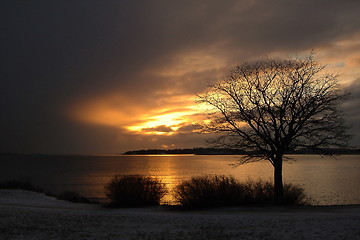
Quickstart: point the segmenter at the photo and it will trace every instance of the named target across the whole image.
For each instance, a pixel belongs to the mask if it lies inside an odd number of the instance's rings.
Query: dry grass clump
[[[175,188],[174,195],[175,198],[181,206],[192,208],[212,207],[219,206],[228,206],[237,205],[240,200],[242,189],[242,187],[234,177],[221,175],[220,176],[216,175],[215,176],[205,175],[206,176],[192,177],[190,180],[184,181]]]
[[[116,175],[105,187],[105,191],[106,195],[111,201],[110,206],[115,207],[130,207],[149,206],[160,205],[161,200],[167,192],[167,190],[164,183],[157,179],[151,177],[139,175]]]
[[[181,206],[188,208],[226,207],[234,206],[255,205],[253,206],[269,205],[273,204],[274,194],[274,188],[272,183],[268,181],[249,181],[241,183],[231,176],[217,175],[206,175],[204,176],[194,177],[181,183],[175,188],[174,195],[175,198]],[[289,184],[284,184],[284,205],[303,205],[308,203],[308,199],[301,187]]]

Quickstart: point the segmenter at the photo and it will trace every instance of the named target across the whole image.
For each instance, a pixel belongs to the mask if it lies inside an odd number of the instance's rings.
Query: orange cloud
[[[115,127],[120,128],[135,121],[138,114],[144,111],[142,107],[137,105],[130,102],[126,98],[119,96],[115,97],[111,96],[109,97],[105,97],[101,99],[88,100],[74,104],[66,110],[68,116],[74,120],[90,124],[95,124]]]
[[[152,101],[150,105],[146,100],[144,103],[136,103],[125,97],[117,96],[108,96],[101,99],[89,100],[72,105],[67,111],[68,115],[74,120],[90,124],[103,125],[123,129],[130,133],[144,135],[173,135],[178,132],[185,132],[184,126],[191,125],[200,118],[199,110],[198,106],[194,106],[194,97],[189,95],[179,96],[168,96],[165,94],[156,98],[156,102]],[[192,131],[188,127],[186,131]]]
[[[140,122],[126,127],[128,130],[136,132],[140,134],[153,134],[168,135],[172,135],[176,133],[178,129],[184,125],[193,123],[194,121],[193,116],[199,113],[193,106],[189,106],[179,109],[174,109],[172,110],[166,109],[158,111],[155,115],[154,113],[147,114],[141,118],[143,120]]]

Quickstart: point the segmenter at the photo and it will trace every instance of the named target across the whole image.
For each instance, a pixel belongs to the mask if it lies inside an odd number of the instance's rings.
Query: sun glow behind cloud
[[[178,133],[191,132],[196,131],[193,125],[204,117],[203,107],[199,105],[195,104],[195,96],[175,96],[170,98],[164,97],[158,99],[160,106],[166,106],[166,108],[162,108],[158,106],[140,106],[137,104],[131,104],[123,98],[107,97],[82,103],[72,107],[69,113],[70,117],[79,121],[91,124],[114,127],[122,130],[130,134],[141,135],[159,135],[170,136]]]
[[[145,116],[142,118],[143,122],[133,125],[125,127],[131,131],[141,134],[169,135],[173,135],[181,126],[187,125],[192,123],[191,115],[198,113],[189,107],[179,112],[175,112],[167,113],[156,115]],[[168,112],[168,110],[166,109],[160,112]]]

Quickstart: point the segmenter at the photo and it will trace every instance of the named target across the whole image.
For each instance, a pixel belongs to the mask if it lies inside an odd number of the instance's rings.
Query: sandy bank
[[[0,239],[128,239],[213,239],[339,239],[360,239],[360,206],[299,207],[295,208],[242,208],[220,209],[202,211],[184,212],[170,210],[164,207],[152,208],[118,209],[107,209],[97,205],[77,204],[60,201],[53,198],[36,193],[18,190],[0,190]]]

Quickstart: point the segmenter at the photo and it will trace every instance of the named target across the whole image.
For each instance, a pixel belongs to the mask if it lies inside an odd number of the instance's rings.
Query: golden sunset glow
[[[195,104],[195,97],[190,95],[182,96],[176,96],[168,97],[166,96],[158,99],[159,105],[165,105],[169,108],[159,108],[152,106],[134,106],[130,103],[122,104],[127,102],[125,97],[120,97],[108,96],[101,99],[80,103],[77,105],[73,105],[71,109],[67,111],[71,118],[90,124],[109,126],[125,130],[132,134],[143,135],[159,135],[170,136],[183,131],[192,131],[191,126],[203,118],[203,113],[206,106]],[[182,131],[186,127],[188,129]]]
[[[151,116],[145,116],[142,120],[144,121],[138,124],[126,127],[128,130],[143,134],[148,134],[171,135],[181,127],[181,125],[187,124],[191,124],[191,115],[197,113],[189,108],[189,110],[181,112],[174,112]]]
[[[102,125],[120,128],[124,125],[128,124],[131,122],[136,121],[136,116],[144,110],[141,106],[136,105],[127,103],[126,99],[119,97],[115,98],[111,97],[104,97],[103,99],[99,99],[91,100],[84,102],[80,102],[71,106],[71,108],[65,110],[67,114],[72,118],[78,121],[90,124]],[[120,106],[118,102],[122,103]]]

